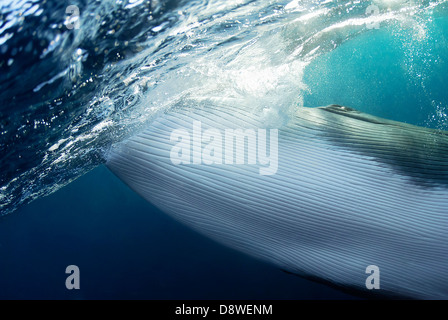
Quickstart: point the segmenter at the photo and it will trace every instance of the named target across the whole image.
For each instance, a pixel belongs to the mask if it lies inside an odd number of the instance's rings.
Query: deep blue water
[[[352,297],[331,288],[284,273],[277,268],[227,248],[192,231],[165,215],[128,188],[105,167],[101,166],[57,192],[23,207],[0,221],[0,299],[326,299],[331,298],[344,299]],[[80,290],[67,290],[65,286],[65,267],[74,264],[80,268]]]
[[[351,299],[350,295],[285,273],[277,268],[222,246],[184,227],[139,197],[104,167],[104,154],[115,144],[143,129],[164,109],[221,103],[228,100],[242,108],[271,108],[277,111],[334,104],[345,105],[377,116],[431,128],[448,130],[448,93],[446,89],[448,65],[448,1],[375,0],[371,1],[205,1],[37,1],[15,0],[0,2],[0,299],[44,298],[49,299],[316,299],[324,298]],[[65,267],[73,263],[81,269],[81,291],[65,289]],[[74,3],[80,10],[80,29],[68,29],[65,9]],[[379,29],[367,29],[366,6],[376,4],[380,8]]]

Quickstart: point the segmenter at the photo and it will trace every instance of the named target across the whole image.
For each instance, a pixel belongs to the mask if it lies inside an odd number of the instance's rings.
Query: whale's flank
[[[365,291],[365,270],[368,265],[377,265],[381,270],[381,292],[416,298],[448,298],[448,266],[448,204],[447,167],[448,141],[446,133],[381,119],[338,106],[323,108],[299,108],[295,117],[278,129],[278,171],[272,176],[259,175],[257,167],[246,165],[174,165],[170,160],[171,143],[170,134],[174,129],[191,128],[193,121],[201,121],[203,128],[264,128],[265,119],[234,108],[168,112],[154,121],[149,129],[119,145],[109,154],[107,166],[134,190],[172,216],[199,231],[219,241],[252,255],[272,262],[289,271]]]

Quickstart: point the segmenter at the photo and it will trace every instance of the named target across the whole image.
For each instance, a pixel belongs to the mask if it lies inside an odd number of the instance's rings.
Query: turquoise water
[[[448,117],[447,113],[448,97],[446,86],[446,73],[448,69],[448,44],[446,36],[448,31],[448,20],[444,17],[439,17],[425,25],[425,35],[420,38],[414,39],[410,34],[412,30],[387,28],[374,29],[354,39],[328,54],[323,55],[312,62],[305,73],[304,82],[309,86],[309,92],[305,97],[305,106],[313,106],[328,105],[334,103],[353,107],[378,116],[421,126],[446,130],[448,125]]]
[[[104,167],[105,155],[111,146],[142,130],[162,111],[167,109],[230,103],[256,112],[264,108],[286,113],[293,108],[340,104],[382,117],[426,127],[448,130],[448,92],[446,88],[448,65],[448,6],[447,1],[174,1],[23,1],[2,1],[0,32],[0,169],[0,298],[67,298],[72,299],[115,298],[229,298],[265,299],[354,298],[331,288],[289,275],[276,268],[221,246],[191,231],[169,218],[131,191]],[[81,291],[65,290],[65,266],[75,264],[81,268]],[[65,9],[70,3],[80,7],[80,29],[68,30]],[[372,21],[366,10],[371,3],[379,7],[378,30],[365,27]]]

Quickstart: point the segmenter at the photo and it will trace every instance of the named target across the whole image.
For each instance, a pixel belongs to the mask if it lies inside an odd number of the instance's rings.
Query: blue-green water
[[[181,1],[137,1],[1,1],[0,47],[0,211],[0,278],[0,298],[180,298],[277,298],[294,299],[317,298],[353,298],[336,290],[286,274],[276,268],[221,246],[191,231],[167,217],[127,188],[104,167],[104,155],[112,145],[145,128],[161,109],[229,103],[243,108],[285,110],[334,104],[345,105],[377,116],[432,128],[448,130],[448,92],[446,88],[448,65],[448,8],[447,1]],[[81,291],[70,291],[65,288],[65,267],[72,263],[81,268]],[[80,8],[80,29],[67,29],[66,7],[73,3]],[[365,10],[372,3],[380,9],[378,30],[366,28],[370,17]]]
[[[305,96],[305,106],[322,106],[335,103],[342,105],[352,106],[365,112],[386,118],[426,127],[438,128],[446,130],[448,125],[448,117],[447,113],[448,97],[446,86],[448,63],[448,44],[446,36],[448,31],[448,19],[444,17],[437,17],[425,25],[425,35],[420,38],[414,38],[409,33],[409,29],[392,30],[388,28],[381,28],[377,30],[372,30],[354,39],[328,54],[318,57],[308,68],[304,76],[304,82],[309,86],[309,91]]]

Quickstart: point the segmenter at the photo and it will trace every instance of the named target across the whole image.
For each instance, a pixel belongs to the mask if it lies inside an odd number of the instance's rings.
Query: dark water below
[[[227,248],[187,228],[165,215],[128,188],[105,167],[101,166],[78,179],[66,187],[49,196],[22,207],[13,214],[0,218],[0,299],[349,299],[353,297],[323,285],[287,274],[275,267]],[[80,290],[67,290],[65,286],[65,267],[73,264],[80,268]]]

